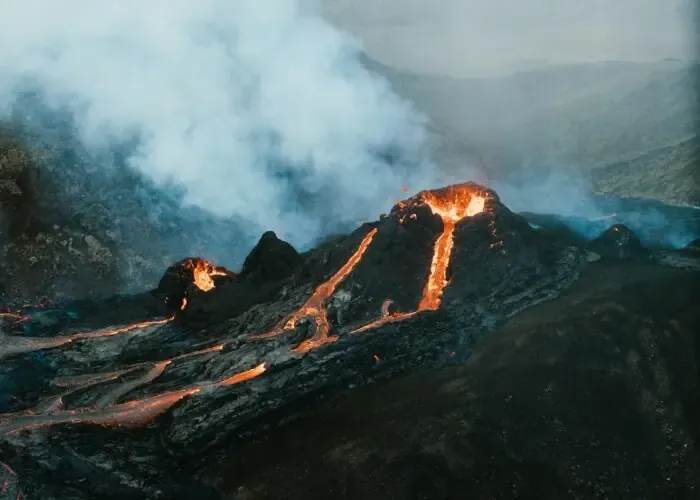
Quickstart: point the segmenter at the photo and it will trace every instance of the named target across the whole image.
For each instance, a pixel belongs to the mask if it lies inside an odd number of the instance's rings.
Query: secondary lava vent
[[[210,291],[217,287],[234,280],[237,275],[223,267],[217,266],[203,259],[190,257],[182,260],[169,267],[160,281],[154,293],[165,301],[169,312],[173,312],[186,307],[188,299],[192,294]]]

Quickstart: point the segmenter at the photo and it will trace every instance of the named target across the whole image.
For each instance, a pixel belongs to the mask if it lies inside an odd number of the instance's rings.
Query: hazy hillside
[[[610,164],[596,172],[597,189],[603,194],[613,193],[625,196],[642,196],[662,199],[674,203],[691,203],[697,205],[700,201],[698,197],[697,173],[700,162],[700,137],[696,134],[692,138],[647,152],[627,161]]]
[[[697,48],[688,41],[689,33],[696,29],[691,12],[696,6],[691,0],[628,0],[583,2],[572,0],[530,0],[526,2],[502,0],[307,0],[335,25],[361,39],[370,56],[394,67],[425,73],[437,73],[463,77],[503,74],[514,69],[532,69],[548,63],[614,60],[637,61],[654,61],[669,57],[689,58],[694,56]]]
[[[599,186],[602,191],[660,197],[672,201],[694,201],[687,178],[670,178],[672,172],[680,176],[688,176],[699,157],[690,151],[694,140],[697,103],[693,83],[699,81],[700,66],[669,60],[652,64],[613,62],[548,67],[515,73],[505,77],[460,79],[438,75],[424,75],[397,70],[373,61],[367,63],[374,71],[388,78],[398,93],[414,102],[432,121],[434,131],[442,137],[437,159],[446,170],[459,169],[466,161],[478,165],[491,176],[498,177],[521,167],[548,166],[600,172]]]

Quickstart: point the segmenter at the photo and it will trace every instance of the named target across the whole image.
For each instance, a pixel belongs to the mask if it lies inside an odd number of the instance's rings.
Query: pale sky
[[[387,63],[419,70],[460,73],[470,68],[498,66],[521,60],[545,59],[555,62],[602,60],[656,60],[666,57],[690,58],[696,56],[695,37],[690,35],[697,30],[694,1],[688,0],[315,0],[320,2],[325,16],[339,26],[361,38],[370,54]]]

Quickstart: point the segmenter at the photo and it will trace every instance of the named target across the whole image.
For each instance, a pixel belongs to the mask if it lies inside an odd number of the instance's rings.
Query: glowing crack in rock
[[[284,320],[273,330],[263,334],[251,336],[250,339],[265,339],[275,337],[296,327],[297,322],[305,318],[313,319],[316,328],[313,336],[309,339],[305,340],[292,350],[297,353],[303,353],[326,344],[336,341],[338,337],[329,335],[330,325],[324,303],[335,291],[337,287],[353,270],[362,258],[377,232],[377,228],[374,228],[365,236],[357,249],[344,265],[327,281],[318,286],[313,294],[299,309]]]

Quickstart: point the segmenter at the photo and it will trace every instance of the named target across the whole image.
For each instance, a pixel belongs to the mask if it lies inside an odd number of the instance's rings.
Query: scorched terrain
[[[0,498],[17,498],[20,490],[35,499],[213,498],[592,498],[697,498],[700,473],[699,313],[694,298],[700,289],[698,241],[678,250],[647,244],[614,218],[587,222],[603,226],[594,239],[585,239],[568,229],[572,225],[547,214],[514,214],[493,191],[472,182],[423,192],[396,204],[389,214],[303,254],[268,231],[236,273],[195,257],[172,264],[156,289],[143,294],[61,304],[53,309],[12,309],[3,315],[0,352]],[[689,208],[681,216],[690,233],[697,228],[697,210]]]

